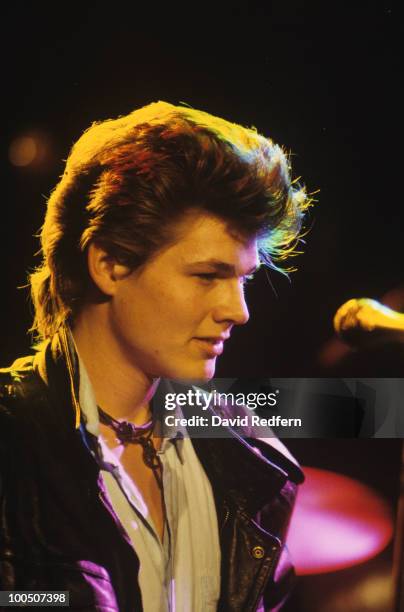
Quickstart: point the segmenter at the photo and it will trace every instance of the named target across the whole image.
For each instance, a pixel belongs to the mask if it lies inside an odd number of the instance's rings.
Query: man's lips
[[[213,357],[221,355],[223,351],[223,345],[225,340],[228,339],[229,335],[222,335],[224,336],[210,337],[198,337],[194,338],[198,343],[204,350],[204,352],[208,354],[208,356]]]

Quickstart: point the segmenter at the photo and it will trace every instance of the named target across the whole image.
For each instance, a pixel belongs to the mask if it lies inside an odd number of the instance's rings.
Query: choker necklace
[[[128,444],[141,444],[143,452],[143,460],[146,466],[152,470],[160,489],[162,489],[162,464],[153,443],[152,438],[154,424],[153,419],[142,425],[138,426],[126,421],[119,422],[115,419],[106,413],[98,406],[99,416],[100,422],[112,428],[116,435],[117,440],[125,446]]]

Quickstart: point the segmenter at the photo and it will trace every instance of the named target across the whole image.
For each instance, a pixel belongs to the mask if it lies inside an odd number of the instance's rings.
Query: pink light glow
[[[303,469],[307,480],[300,488],[299,494],[288,537],[287,544],[297,571],[299,575],[329,572],[359,564],[375,556],[388,544],[392,537],[393,527],[389,506],[376,492],[361,483],[346,476],[329,471],[308,467]]]

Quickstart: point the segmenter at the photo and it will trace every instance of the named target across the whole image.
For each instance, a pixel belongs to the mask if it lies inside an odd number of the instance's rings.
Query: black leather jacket
[[[53,342],[35,356],[17,360],[10,368],[0,371],[0,590],[64,590],[70,592],[70,609],[130,612],[143,610],[137,578],[139,561],[129,539],[112,508],[100,477],[100,469],[90,451],[93,436],[80,424],[76,394],[79,375],[73,370],[63,338],[56,336]],[[265,610],[276,610],[288,592],[292,571],[284,550],[285,537],[295,498],[297,485],[303,478],[300,469],[275,449],[257,441],[232,437],[227,439],[193,439],[193,445],[212,485],[218,517],[222,560],[219,611],[255,611],[264,603]],[[252,444],[260,448],[261,453],[254,452]]]

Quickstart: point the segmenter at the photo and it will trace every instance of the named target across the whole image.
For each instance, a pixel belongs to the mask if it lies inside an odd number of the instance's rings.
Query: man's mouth
[[[221,336],[219,337],[198,337],[194,338],[208,356],[212,358],[221,355],[223,351],[223,347],[224,341],[228,338]]]

